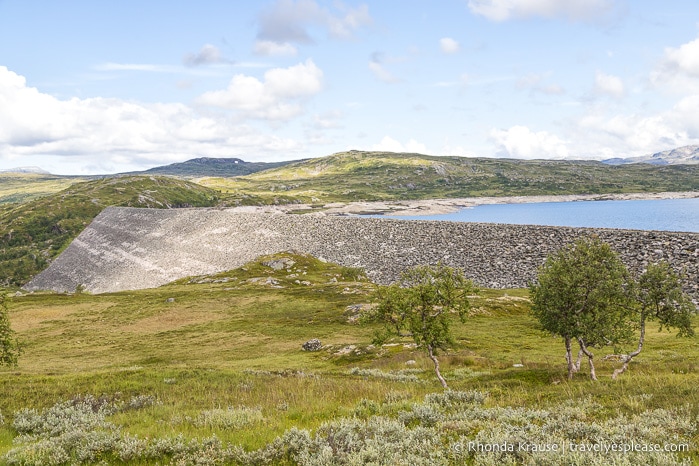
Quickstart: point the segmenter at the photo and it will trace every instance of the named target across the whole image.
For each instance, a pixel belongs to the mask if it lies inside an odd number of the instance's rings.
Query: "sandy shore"
[[[331,203],[325,204],[322,209],[317,209],[317,213],[329,215],[374,214],[393,215],[434,215],[454,212],[464,208],[488,204],[508,204],[579,201],[614,200],[686,199],[691,198],[699,198],[699,192],[664,192],[660,193],[593,194],[589,195],[555,195],[533,196],[487,197],[394,201]],[[295,211],[313,210],[310,205],[301,204],[276,206],[246,206],[229,208],[234,211],[249,212],[287,213]]]

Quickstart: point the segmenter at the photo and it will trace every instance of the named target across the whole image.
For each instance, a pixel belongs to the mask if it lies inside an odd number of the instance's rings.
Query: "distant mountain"
[[[39,167],[33,166],[29,166],[27,167],[19,167],[8,169],[0,169],[0,173],[10,173],[31,174],[35,174],[50,175],[50,173],[44,170]]]
[[[217,158],[201,157],[178,163],[156,167],[140,172],[132,172],[128,174],[140,174],[167,175],[185,178],[210,177],[227,177],[242,176],[273,168],[281,167],[293,162],[291,161],[277,162],[272,163],[260,162],[247,162],[238,158]]]
[[[617,165],[635,163],[645,163],[659,165],[699,164],[699,145],[691,145],[643,156],[627,158],[615,158],[604,160],[602,162],[612,165]]]

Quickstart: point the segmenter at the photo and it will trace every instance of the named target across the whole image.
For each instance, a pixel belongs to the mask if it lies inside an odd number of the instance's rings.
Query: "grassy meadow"
[[[677,464],[699,460],[697,452],[699,408],[699,349],[696,338],[680,339],[651,325],[643,352],[617,382],[609,376],[620,363],[603,359],[613,348],[596,350],[599,382],[588,380],[585,364],[572,382],[566,380],[563,342],[542,332],[530,314],[526,290],[483,290],[472,300],[473,312],[465,324],[454,322],[455,348],[439,359],[451,391],[443,392],[432,370],[431,361],[407,339],[397,339],[379,347],[372,345],[372,336],[379,326],[356,319],[370,301],[374,286],[356,270],[318,261],[311,257],[287,253],[263,258],[242,268],[216,275],[184,279],[156,289],[98,295],[37,293],[11,297],[10,319],[25,348],[18,368],[0,368],[0,461],[13,464],[230,464],[569,464],[607,464],[611,457],[621,464]],[[520,453],[464,452],[465,441],[514,442],[524,439],[576,442],[653,442],[689,444],[690,451],[673,457],[644,453],[553,456]],[[324,348],[315,352],[302,351],[303,342],[319,338]]]

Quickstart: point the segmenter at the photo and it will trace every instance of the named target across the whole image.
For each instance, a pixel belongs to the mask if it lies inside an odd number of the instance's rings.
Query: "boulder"
[[[306,342],[302,345],[302,349],[305,351],[316,352],[314,351],[319,351],[322,347],[321,340],[317,339],[314,338]]]

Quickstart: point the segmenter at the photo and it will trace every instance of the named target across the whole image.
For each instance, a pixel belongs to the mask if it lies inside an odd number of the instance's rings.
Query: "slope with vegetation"
[[[244,200],[246,196],[264,200],[269,203],[300,202],[314,203],[383,200],[394,200],[494,196],[509,196],[618,193],[675,191],[699,191],[699,165],[654,166],[647,164],[635,164],[615,166],[593,161],[522,160],[431,156],[399,153],[349,151],[321,158],[295,162],[285,166],[237,178],[205,178],[198,180],[201,184],[227,192],[234,198]]]
[[[187,178],[209,174],[221,174],[227,177],[204,177],[197,180],[200,185],[173,177],[112,177],[74,185],[60,193],[48,194],[75,182],[76,178],[31,174],[1,174],[0,193],[0,284],[21,285],[39,271],[79,233],[103,207],[110,205],[151,207],[257,205],[271,204],[308,203],[318,206],[331,202],[414,199],[484,196],[513,196],[553,194],[613,193],[671,191],[699,191],[699,165],[656,166],[645,164],[614,166],[588,161],[540,161],[428,156],[424,155],[350,151],[322,158],[275,164],[250,163],[235,159],[196,159],[151,170]]]
[[[155,167],[141,172],[134,172],[130,174],[161,175],[174,176],[184,178],[193,178],[211,176],[232,177],[252,174],[261,171],[283,166],[291,163],[291,161],[275,162],[247,162],[238,158],[217,158],[201,157],[193,159],[184,162]]]
[[[47,266],[48,262],[62,251],[105,206],[126,206],[160,208],[214,206],[219,200],[217,192],[193,183],[172,178],[158,177],[114,177],[75,184],[60,192],[18,205],[9,205],[0,210],[0,285],[20,285]]]
[[[73,184],[79,182],[87,181],[87,178],[44,174],[5,172],[0,172],[0,207],[7,204],[28,202],[47,195],[53,194],[67,188]]]
[[[371,334],[381,326],[356,319],[372,303],[374,286],[360,272],[294,253],[279,253],[224,273],[189,278],[155,289],[99,295],[38,293],[10,298],[10,318],[25,349],[17,368],[0,370],[0,460],[10,464],[124,464],[193,464],[207,460],[209,464],[381,464],[458,465],[463,464],[674,464],[698,460],[699,354],[696,343],[650,327],[646,336],[647,353],[633,361],[630,376],[613,381],[610,375],[619,362],[602,359],[598,364],[599,382],[593,384],[577,373],[574,382],[567,381],[558,339],[542,331],[531,313],[526,290],[484,290],[472,299],[468,325],[453,326],[454,345],[440,360],[442,373],[453,391],[443,391],[434,375],[430,358],[407,337],[395,337],[381,345],[372,345]],[[472,451],[468,442],[483,444],[569,445],[626,444],[690,445],[689,452],[610,452]],[[323,342],[319,352],[302,351],[302,344],[315,337]]]

